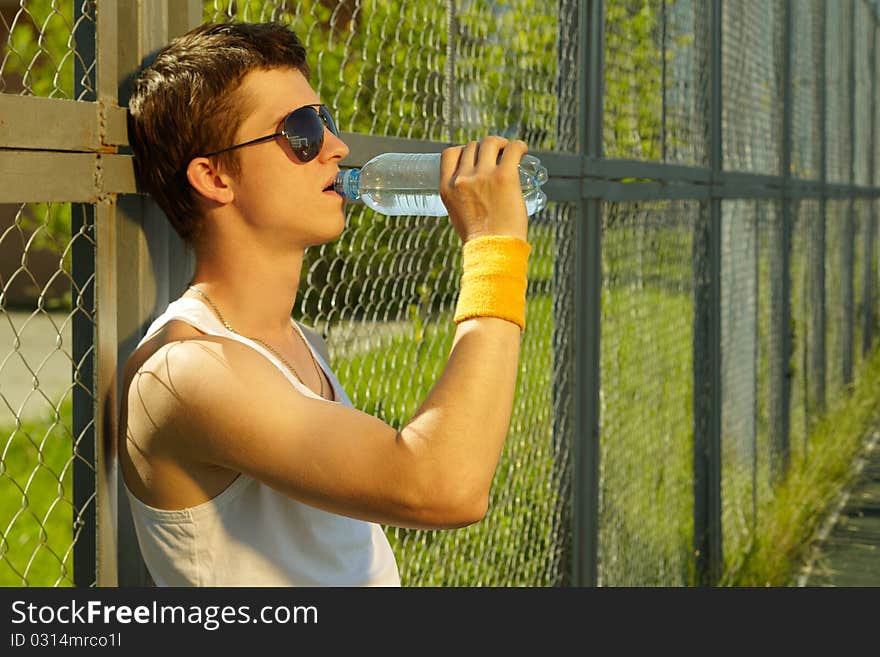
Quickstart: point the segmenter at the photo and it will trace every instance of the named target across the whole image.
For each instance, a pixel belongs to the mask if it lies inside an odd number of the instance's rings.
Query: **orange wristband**
[[[497,317],[517,324],[521,329],[525,329],[525,317],[528,258],[531,248],[528,243],[518,238],[507,236],[486,236],[470,240],[463,245],[463,272],[460,291],[454,317],[456,323],[475,317]]]

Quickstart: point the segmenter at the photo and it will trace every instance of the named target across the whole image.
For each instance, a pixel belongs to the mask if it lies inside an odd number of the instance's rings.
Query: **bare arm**
[[[508,430],[518,368],[520,329],[514,324],[497,318],[476,318],[459,323],[444,371],[414,416],[399,432],[375,417],[341,405],[309,398],[297,392],[274,367],[248,347],[210,336],[165,345],[140,369],[129,389],[128,404],[141,404],[144,426],[128,426],[133,439],[152,431],[163,437],[160,448],[168,458],[197,459],[248,474],[292,497],[328,511],[387,524],[412,527],[457,527],[477,521],[486,513],[490,486]],[[525,238],[526,214],[516,167],[526,145],[490,137],[479,144],[446,151],[443,156],[440,187],[452,221],[464,241],[480,235],[504,234]],[[501,147],[506,147],[500,163],[495,163]]]

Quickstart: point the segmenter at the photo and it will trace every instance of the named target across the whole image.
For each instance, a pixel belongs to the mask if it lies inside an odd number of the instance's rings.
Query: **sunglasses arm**
[[[206,154],[201,157],[210,157],[227,152],[240,148],[269,140],[274,139],[280,136],[286,136],[286,132],[282,131],[254,139],[247,142]]]

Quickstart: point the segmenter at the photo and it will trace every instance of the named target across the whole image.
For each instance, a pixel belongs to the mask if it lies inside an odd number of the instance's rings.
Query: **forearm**
[[[458,326],[450,356],[440,377],[417,412],[401,432],[401,437],[410,444],[423,468],[420,477],[437,496],[453,500],[457,504],[479,504],[487,496],[509,427],[516,384],[521,336],[520,326],[508,321],[487,316],[461,322]]]
[[[448,509],[450,516],[477,519],[484,514],[493,477],[509,427],[517,375],[521,333],[525,325],[525,301],[527,285],[527,213],[520,183],[519,163],[527,148],[522,141],[509,142],[499,137],[489,137],[478,143],[472,142],[462,148],[446,149],[441,156],[440,192],[451,221],[463,242],[461,287],[454,317],[458,325],[452,350],[442,374],[420,408],[398,436],[414,459],[419,499],[436,508]]]

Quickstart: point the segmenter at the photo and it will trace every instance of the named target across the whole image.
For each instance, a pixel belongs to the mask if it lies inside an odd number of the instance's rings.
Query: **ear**
[[[224,205],[230,203],[234,198],[230,177],[214,166],[207,157],[196,157],[188,164],[186,172],[189,183],[200,195],[219,204]]]

